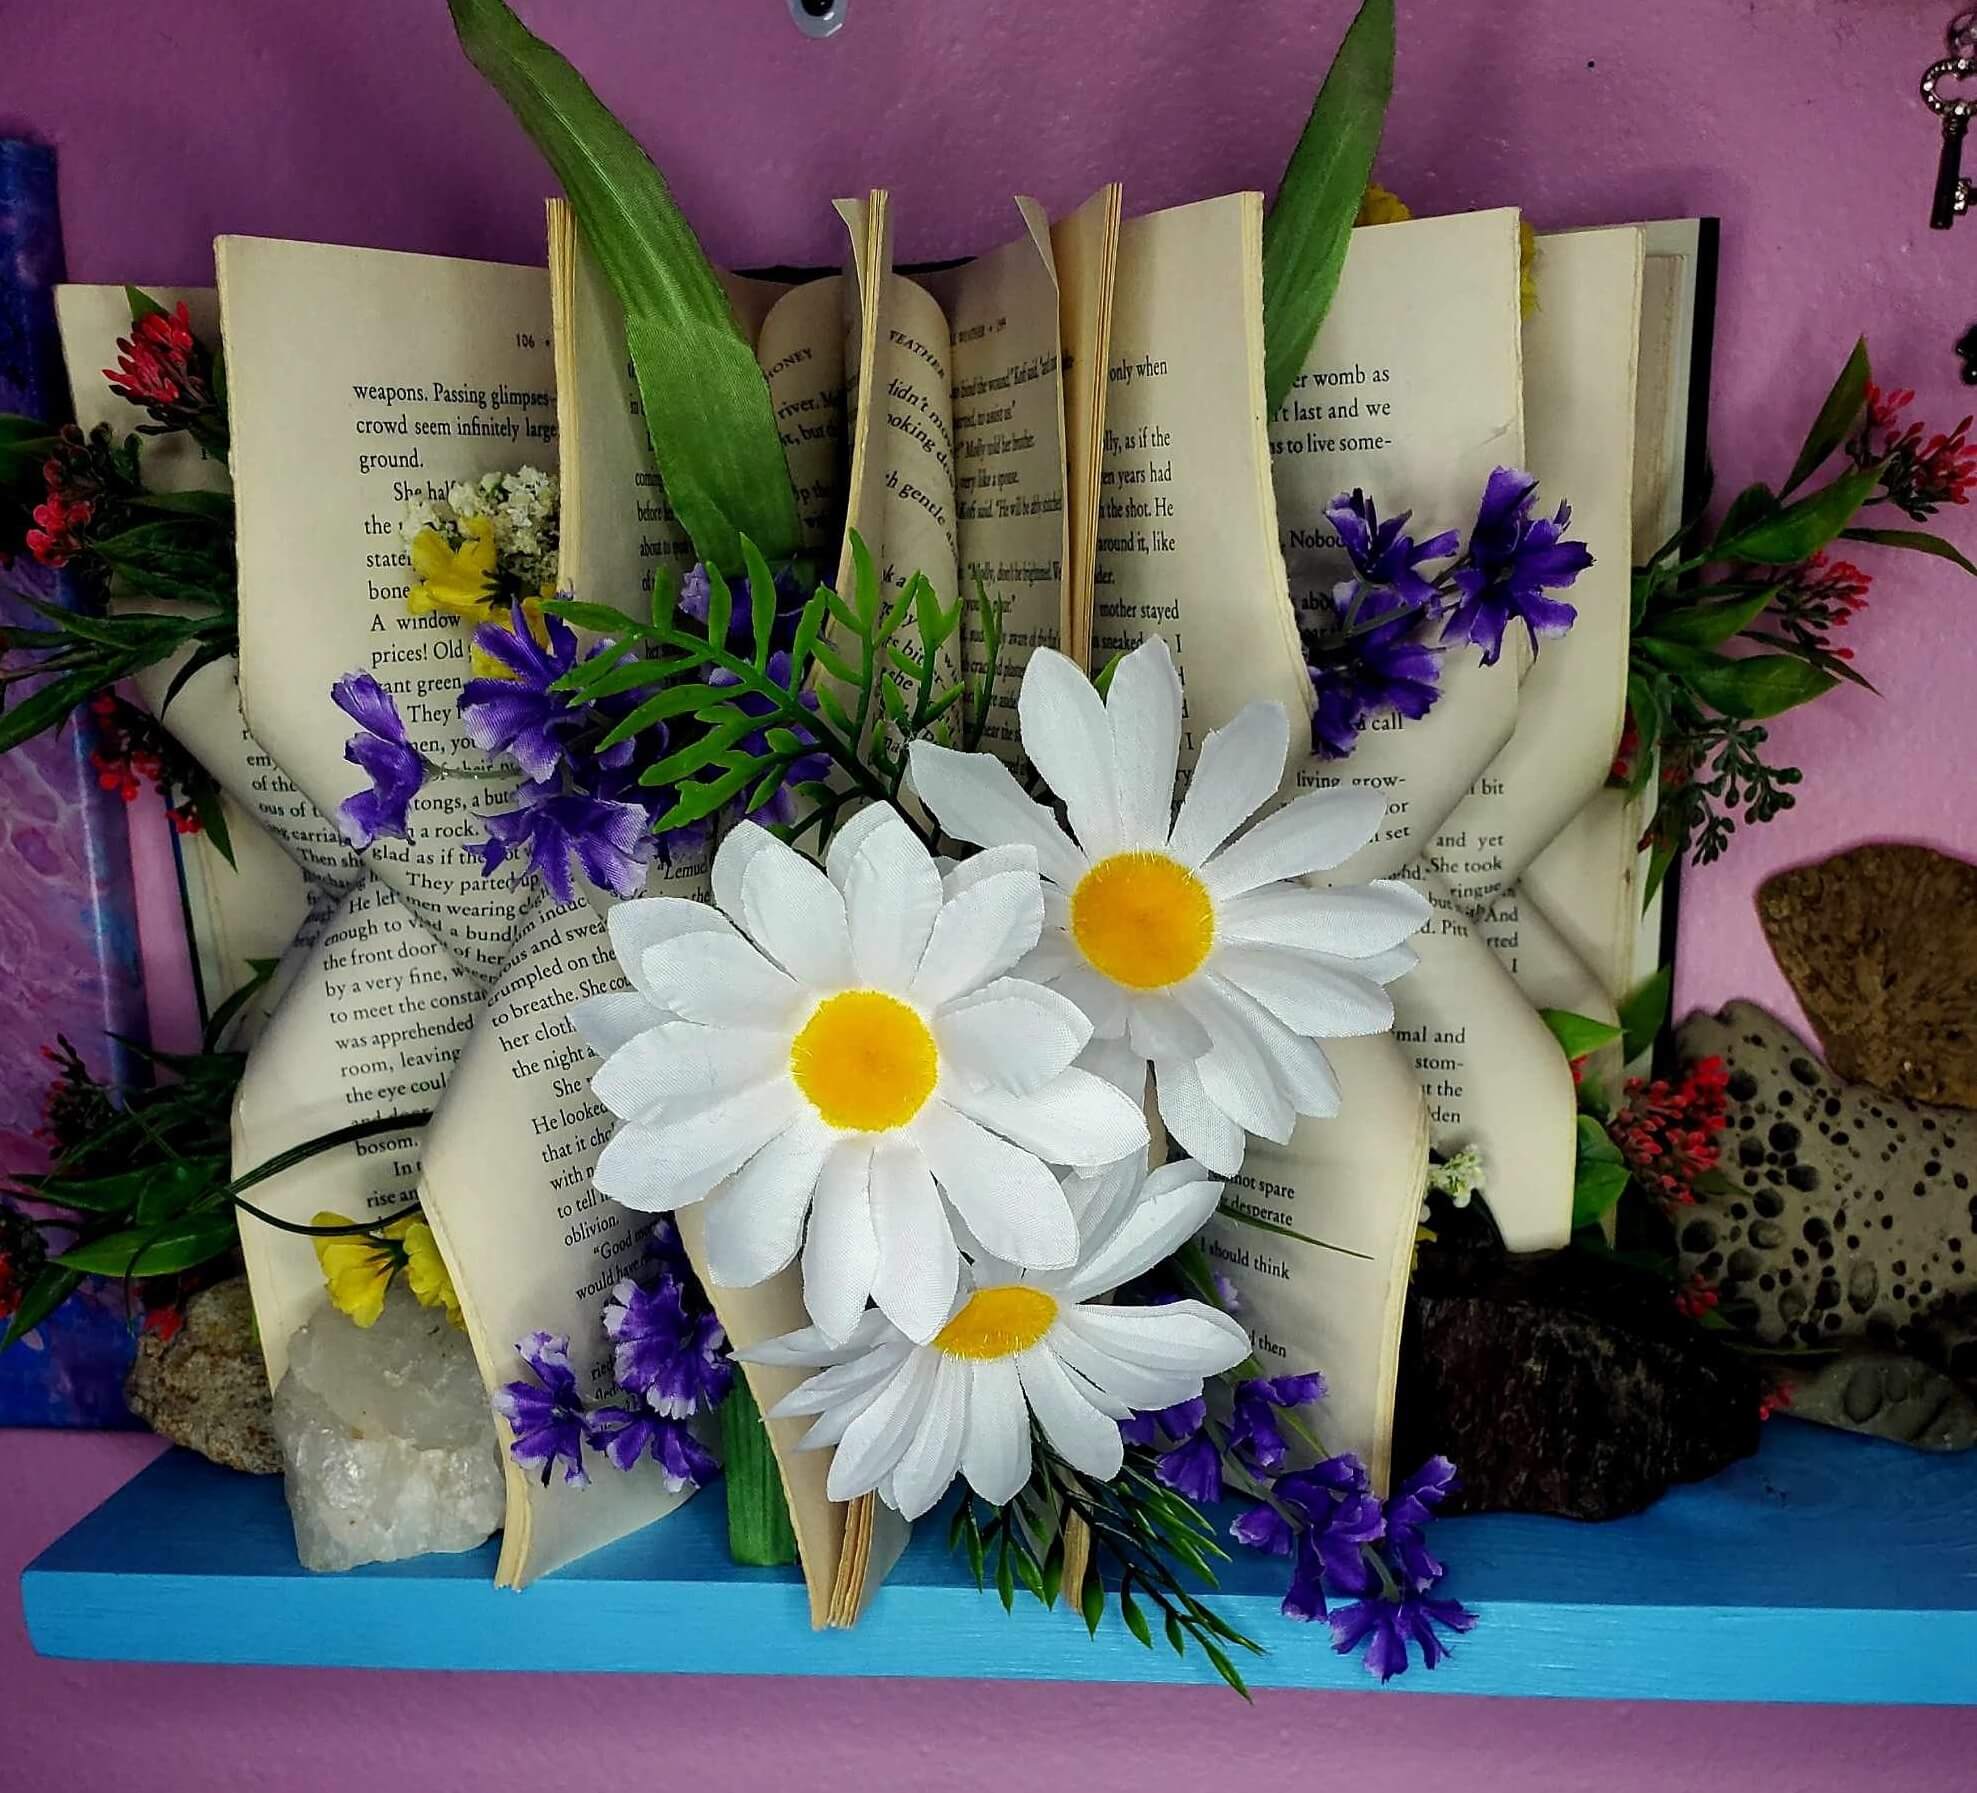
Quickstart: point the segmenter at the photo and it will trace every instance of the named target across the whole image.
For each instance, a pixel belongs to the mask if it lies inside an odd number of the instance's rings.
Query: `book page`
[[[1060,326],[1064,390],[1066,480],[1069,552],[1066,575],[1063,652],[1089,671],[1110,334],[1115,297],[1122,195],[1118,182],[1104,187],[1069,217],[1052,226],[1051,240],[1060,293]]]
[[[1394,1038],[1410,1056],[1428,1106],[1433,1144],[1446,1155],[1470,1146],[1481,1153],[1490,1208],[1509,1250],[1519,1252],[1563,1246],[1569,1239],[1576,1152],[1576,1096],[1568,1063],[1548,1027],[1441,881],[1419,864],[1408,874],[1434,905],[1435,913],[1411,943],[1420,956],[1420,966],[1388,987],[1395,1007]]]
[[[354,669],[368,670],[393,694],[413,745],[442,764],[485,764],[460,722],[455,700],[467,668],[471,625],[447,613],[407,614],[408,561],[396,538],[406,502],[494,470],[556,466],[548,276],[540,269],[247,237],[220,237],[216,248],[227,354],[239,541],[242,692],[249,728],[318,808],[328,813],[363,780],[343,755],[353,725],[329,699],[334,680]],[[380,840],[365,855],[370,869],[400,894],[470,972],[491,978],[504,964],[517,908],[511,889],[487,877],[469,849],[484,833],[474,812],[504,802],[515,779],[430,780],[411,806],[411,841]]]
[[[378,879],[367,879],[342,899],[251,1051],[232,1115],[233,1163],[237,1175],[290,1148],[361,1121],[432,1110],[447,1082],[478,1008],[482,989],[401,899]],[[308,1225],[320,1210],[342,1213],[354,1221],[381,1220],[410,1207],[417,1193],[421,1128],[411,1127],[317,1155],[251,1188],[246,1199],[282,1220]],[[271,1386],[280,1384],[292,1334],[323,1307],[326,1287],[311,1239],[273,1228],[243,1212],[239,1220],[243,1252]]]
[[[847,457],[845,371],[848,326],[846,284],[842,276],[829,276],[795,287],[776,300],[765,316],[756,340],[757,356],[767,379],[795,494],[804,552],[827,572],[843,539],[844,465]]]
[[[1277,546],[1263,408],[1260,196],[1249,192],[1131,219],[1120,230],[1104,415],[1090,663],[1095,671],[1157,632],[1164,636],[1185,682],[1182,771],[1190,771],[1202,740],[1254,699],[1278,700],[1294,718],[1310,714],[1310,686]]]
[[[1353,1451],[1364,1459],[1379,1493],[1388,1487],[1394,1396],[1408,1279],[1428,1164],[1428,1112],[1412,1069],[1391,1038],[1379,1036],[1326,1043],[1325,1050],[1340,1083],[1344,1120],[1300,1119],[1287,1147],[1252,1138],[1240,1173],[1228,1181],[1220,1212],[1207,1227],[1202,1243],[1212,1263],[1237,1289],[1238,1313],[1266,1376],[1323,1370],[1330,1390],[1316,1417],[1327,1452]],[[1242,1215],[1305,1235],[1302,1241],[1245,1221]]]
[[[1618,745],[1625,708],[1631,596],[1634,393],[1642,262],[1642,234],[1637,226],[1539,237],[1534,272],[1538,304],[1524,324],[1526,466],[1538,479],[1538,511],[1549,516],[1563,500],[1571,505],[1570,535],[1586,543],[1594,559],[1565,595],[1579,612],[1570,631],[1543,642],[1521,688],[1514,734],[1437,834],[1433,856],[1459,905],[1479,916],[1605,784]]]
[[[1017,199],[1027,230],[1016,242],[929,280],[929,287],[946,311],[951,332],[958,595],[973,605],[978,585],[1002,610],[1002,639],[982,745],[1012,763],[1022,759],[1016,700],[1023,671],[1036,646],[1058,647],[1065,635],[1067,536],[1065,410],[1060,333],[1060,296],[1047,217],[1034,200]],[[984,648],[972,608],[964,625],[964,656],[971,675],[981,667]]]
[[[1331,593],[1352,571],[1324,510],[1341,493],[1362,487],[1385,518],[1411,509],[1415,539],[1471,526],[1490,471],[1525,461],[1517,213],[1497,210],[1355,229],[1333,303],[1270,433],[1277,527],[1299,615],[1329,614]],[[1517,711],[1517,670],[1512,653],[1485,669],[1466,647],[1443,656],[1440,698],[1425,719],[1405,720],[1393,713],[1372,720],[1345,761],[1309,760],[1296,775],[1302,790],[1344,784],[1388,793],[1388,824],[1338,875],[1351,880],[1383,876],[1415,857],[1509,739]]]

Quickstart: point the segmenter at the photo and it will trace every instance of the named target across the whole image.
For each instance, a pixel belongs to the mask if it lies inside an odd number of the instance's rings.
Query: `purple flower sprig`
[[[1488,478],[1467,543],[1453,530],[1418,541],[1407,533],[1411,511],[1383,520],[1364,490],[1341,493],[1325,512],[1352,565],[1353,577],[1336,587],[1327,602],[1328,615],[1304,633],[1313,694],[1313,751],[1332,759],[1349,755],[1363,730],[1384,717],[1419,720],[1439,700],[1441,655],[1460,642],[1476,647],[1483,665],[1496,664],[1513,624],[1524,624],[1535,652],[1540,637],[1568,631],[1577,616],[1573,606],[1546,594],[1569,588],[1594,561],[1583,543],[1565,539],[1571,508],[1562,502],[1549,518],[1536,514],[1537,480],[1531,474],[1499,466]],[[1446,562],[1430,575],[1426,562]]]
[[[612,1467],[627,1473],[648,1456],[657,1466],[670,1493],[704,1485],[718,1470],[718,1462],[698,1437],[693,1423],[718,1407],[732,1387],[733,1369],[725,1335],[686,1259],[671,1221],[663,1218],[652,1228],[640,1273],[617,1283],[602,1316],[603,1331],[614,1347],[614,1381],[624,1401],[596,1403],[585,1401],[569,1363],[570,1339],[537,1331],[516,1345],[534,1380],[512,1380],[494,1394],[494,1409],[511,1429],[510,1456],[548,1485],[560,1463],[566,1486],[586,1487],[585,1450],[600,1454]]]
[[[371,786],[343,800],[338,810],[341,831],[353,847],[363,850],[382,837],[409,839],[408,808],[428,777],[429,763],[411,743],[393,697],[369,671],[352,671],[334,683],[331,694],[336,705],[361,726],[347,741],[343,756],[367,774]]]

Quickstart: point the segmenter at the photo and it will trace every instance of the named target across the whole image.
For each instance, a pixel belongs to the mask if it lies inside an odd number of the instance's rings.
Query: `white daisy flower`
[[[905,1335],[925,1341],[949,1319],[960,1272],[955,1217],[984,1249],[1031,1269],[1070,1265],[1078,1247],[1073,1211],[1048,1164],[1095,1170],[1139,1151],[1148,1141],[1144,1115],[1128,1097],[1072,1063],[1089,1040],[1090,1022],[1065,996],[1006,974],[1037,945],[1044,912],[1034,853],[1025,846],[980,854],[946,875],[893,809],[876,805],[849,821],[832,841],[823,871],[755,824],[738,824],[716,854],[712,875],[715,904],[663,897],[619,904],[608,917],[614,949],[635,990],[578,1004],[572,1020],[606,1059],[592,1090],[621,1121],[594,1174],[600,1191],[633,1209],[670,1210],[706,1199],[705,1247],[715,1283],[754,1286],[803,1255],[804,1302],[824,1337],[850,1336],[870,1296]]]
[[[1123,1180],[1116,1171],[1096,1180],[1067,1179],[1067,1194],[1086,1203],[1087,1242],[1069,1270],[1025,1273],[985,1255],[972,1262],[969,1282],[930,1342],[916,1343],[874,1310],[845,1343],[834,1345],[814,1328],[766,1342],[745,1355],[753,1362],[824,1367],[771,1410],[771,1417],[820,1416],[801,1442],[804,1450],[835,1446],[826,1491],[839,1502],[872,1491],[910,1520],[937,1505],[959,1471],[981,1498],[997,1505],[1012,1499],[1031,1477],[1031,1417],[1059,1456],[1080,1472],[1109,1482],[1122,1467],[1121,1419],[1199,1397],[1205,1378],[1233,1368],[1250,1354],[1249,1337],[1234,1320],[1198,1301],[1143,1306],[1107,1305],[1100,1298],[1161,1262],[1201,1228],[1218,1204],[1223,1184],[1185,1160],[1145,1176],[1139,1164]]]
[[[1406,942],[1430,916],[1427,900],[1397,880],[1316,890],[1296,881],[1340,864],[1371,840],[1386,810],[1379,793],[1343,787],[1303,794],[1236,835],[1281,787],[1290,729],[1282,705],[1257,701],[1207,738],[1177,816],[1172,804],[1183,716],[1182,688],[1164,640],[1154,636],[1118,663],[1105,701],[1070,660],[1048,649],[1031,655],[1018,698],[1022,741],[1031,762],[1064,804],[1073,840],[995,757],[916,742],[910,751],[914,787],[948,833],[989,849],[1023,842],[1037,851],[1047,920],[1039,949],[1018,970],[1070,997],[1095,1025],[1089,1062],[1126,1088],[1142,1087],[1151,1061],[1162,1122],[1183,1149],[1221,1176],[1239,1170],[1248,1133],[1285,1143],[1298,1115],[1325,1117],[1338,1112],[1338,1085],[1316,1040],[1378,1034],[1393,1025],[1393,1006],[1384,986],[1418,962]]]

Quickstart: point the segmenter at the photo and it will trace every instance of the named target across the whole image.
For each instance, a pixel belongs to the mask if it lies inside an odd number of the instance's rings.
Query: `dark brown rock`
[[[1676,1483],[1704,1479],[1757,1449],[1760,1384],[1756,1367],[1676,1313],[1668,1284],[1579,1248],[1510,1257],[1491,1244],[1424,1249],[1410,1296],[1396,1411],[1395,1463],[1406,1467],[1437,1451],[1457,1463],[1464,1489],[1448,1511],[1523,1511],[1598,1521],[1639,1511]]]

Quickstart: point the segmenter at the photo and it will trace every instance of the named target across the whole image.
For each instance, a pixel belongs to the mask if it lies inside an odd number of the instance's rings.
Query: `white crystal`
[[[327,1306],[292,1339],[288,1367],[274,1398],[274,1426],[283,1457],[285,1488],[302,1565],[312,1570],[343,1570],[359,1564],[475,1548],[503,1521],[504,1481],[493,1417],[467,1338],[437,1310],[424,1308],[396,1281],[374,1326],[363,1329]]]

